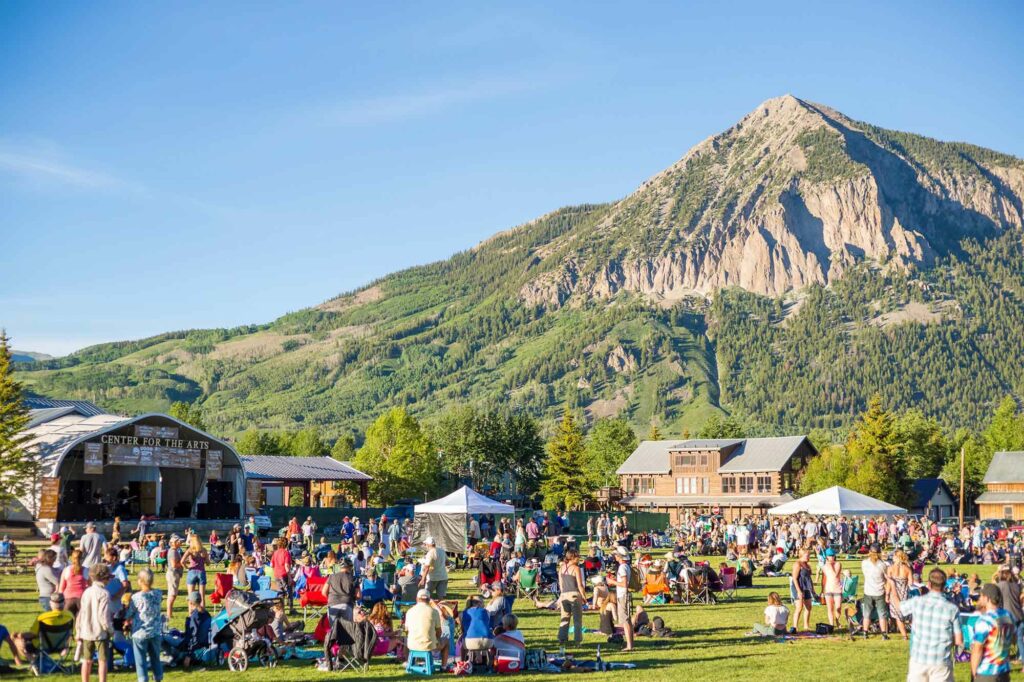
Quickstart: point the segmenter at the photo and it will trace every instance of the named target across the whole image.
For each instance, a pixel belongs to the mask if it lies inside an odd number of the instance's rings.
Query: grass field
[[[735,601],[709,606],[664,605],[647,608],[652,617],[659,614],[678,635],[670,639],[637,638],[637,651],[623,655],[614,647],[602,646],[602,657],[609,661],[631,661],[638,666],[636,670],[586,674],[587,679],[629,680],[767,680],[874,681],[906,679],[907,644],[896,635],[888,642],[875,637],[867,641],[850,641],[843,636],[782,642],[745,636],[753,623],[760,621],[767,593],[774,589],[785,597],[788,593],[786,578],[759,578],[752,589],[739,590]],[[13,632],[26,629],[38,613],[34,576],[27,572],[22,575],[0,575],[0,622]],[[515,608],[529,647],[557,651],[558,615],[554,612],[533,609],[528,603],[517,602]],[[258,680],[315,680],[340,677],[359,680],[359,674],[318,673],[309,661],[287,661],[270,670],[252,666],[245,675]],[[368,678],[376,680],[414,679],[397,664],[386,659],[374,659]],[[207,682],[226,682],[231,674],[226,668],[212,668],[202,672],[187,673],[170,668],[165,676],[167,680],[181,680],[200,673]],[[452,572],[449,596],[463,600],[472,592],[469,571]],[[568,650],[579,658],[593,658],[597,644],[605,639],[598,633],[588,633],[581,648]],[[991,565],[969,568],[987,581],[993,572]],[[956,680],[970,679],[968,664],[957,664]],[[110,679],[126,682],[135,678],[134,672],[113,674]],[[814,608],[811,622],[826,621],[824,608]],[[597,615],[585,614],[585,627],[597,628]],[[518,679],[538,680],[552,675],[522,674]],[[185,612],[178,610],[174,625],[180,626]],[[7,679],[30,679],[28,671]],[[848,562],[848,567],[859,573],[859,562]],[[1024,680],[1024,676],[1015,668],[1013,680]],[[157,586],[163,589],[163,576],[157,575]],[[10,660],[6,646],[1,654]]]

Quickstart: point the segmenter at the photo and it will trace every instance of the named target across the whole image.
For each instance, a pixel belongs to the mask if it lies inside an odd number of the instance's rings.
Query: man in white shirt
[[[863,560],[861,567],[864,580],[864,595],[862,600],[863,636],[867,639],[871,621],[872,610],[876,612],[883,640],[888,640],[887,632],[889,615],[888,608],[885,598],[885,588],[887,564],[880,559],[880,548],[878,544],[871,544],[868,559]]]
[[[615,586],[616,590],[617,611],[616,616],[623,630],[626,646],[622,651],[632,651],[634,636],[632,621],[632,599],[629,589],[630,576],[633,568],[630,564],[630,558],[628,550],[620,545],[616,547],[615,555],[618,565],[615,579],[608,579],[609,584]]]
[[[444,550],[436,547],[434,537],[428,537],[424,544],[428,548],[423,560],[422,574],[420,584],[428,590],[432,598],[436,600],[444,599],[447,594],[448,577],[446,563],[446,554]]]

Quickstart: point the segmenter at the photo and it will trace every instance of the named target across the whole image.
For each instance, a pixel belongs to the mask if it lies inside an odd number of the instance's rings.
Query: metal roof
[[[729,458],[717,471],[723,473],[750,472],[768,472],[781,470],[806,439],[804,435],[783,437],[736,439],[703,439],[642,441],[637,448],[617,470],[616,474],[668,474],[671,470],[670,453],[679,451],[736,448],[729,453]],[[808,446],[814,451],[808,440]]]
[[[89,401],[79,400],[72,400],[56,399],[40,396],[31,395],[23,397],[23,404],[30,410],[36,410],[54,408],[73,408],[80,414],[87,416],[101,415],[107,412]]]
[[[767,472],[780,471],[786,464],[796,451],[806,440],[806,436],[788,436],[786,437],[754,438],[747,439],[730,455],[728,460],[719,467],[718,472],[723,473],[746,472]]]
[[[247,477],[252,479],[269,480],[306,480],[329,481],[337,480],[370,481],[372,477],[356,469],[330,457],[311,457],[268,455],[247,455],[241,457]]]
[[[912,481],[912,487],[915,497],[913,508],[925,508],[939,490],[944,489],[949,498],[953,498],[952,493],[943,479],[939,478],[923,478]]]
[[[616,474],[664,474],[670,472],[670,467],[668,453],[675,446],[679,445],[682,441],[675,441],[660,440],[658,441],[642,441],[634,451],[617,470]]]
[[[977,503],[987,503],[991,504],[1006,503],[1024,503],[1024,492],[996,492],[990,491],[981,494],[976,500]]]
[[[1024,482],[1024,451],[1001,451],[995,453],[984,478],[982,483],[1015,483]]]
[[[794,500],[792,496],[788,494],[778,495],[724,496],[689,496],[685,495],[671,496],[640,495],[624,497],[620,502],[625,505],[639,507],[652,505],[657,506],[741,506],[772,507]]]

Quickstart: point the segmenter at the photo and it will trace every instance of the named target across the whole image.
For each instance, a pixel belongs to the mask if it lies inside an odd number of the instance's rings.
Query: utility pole
[[[962,529],[964,521],[964,510],[965,488],[965,449],[962,445],[961,452],[960,483],[959,508],[959,525]]]

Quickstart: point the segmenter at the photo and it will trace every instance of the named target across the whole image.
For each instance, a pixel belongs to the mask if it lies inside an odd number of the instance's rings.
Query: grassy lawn
[[[622,654],[612,647],[602,646],[602,656],[608,661],[628,661],[637,664],[637,670],[587,674],[587,679],[636,680],[638,674],[645,680],[830,680],[905,680],[908,646],[897,635],[887,642],[875,637],[868,641],[851,641],[841,636],[783,642],[745,637],[752,624],[760,621],[767,593],[774,590],[787,597],[788,593],[786,578],[759,578],[752,589],[739,590],[735,601],[712,606],[665,605],[649,607],[650,616],[661,615],[678,636],[670,639],[637,638],[637,652]],[[28,573],[21,575],[0,575],[0,622],[13,632],[26,629],[38,613],[34,577]],[[557,652],[558,615],[554,612],[533,609],[528,603],[517,602],[515,609],[529,646]],[[309,661],[288,661],[271,670],[252,666],[246,675],[263,680],[317,680],[340,675],[317,672]],[[376,680],[410,679],[399,665],[387,659],[374,659],[369,677]],[[453,572],[449,596],[463,600],[471,593],[470,572]],[[579,658],[593,658],[597,644],[605,640],[599,633],[588,633],[580,650],[569,649]],[[201,673],[207,682],[226,681],[231,673],[227,669],[213,668]],[[992,575],[993,566],[968,567],[986,580]],[[969,680],[969,665],[958,663],[956,680]],[[183,680],[191,674],[169,669],[166,679]],[[812,623],[826,620],[823,606],[812,611]],[[134,672],[113,674],[110,678],[126,682],[135,678]],[[597,628],[597,615],[586,614],[585,627]],[[519,679],[540,679],[549,675],[523,674]],[[179,609],[174,625],[181,627],[184,612]],[[848,562],[847,566],[859,574],[859,562]],[[32,677],[27,671],[8,680]],[[340,677],[359,678],[357,673],[345,673]],[[1015,670],[1014,680],[1024,679],[1019,670]],[[158,587],[163,588],[162,574],[157,576]]]

